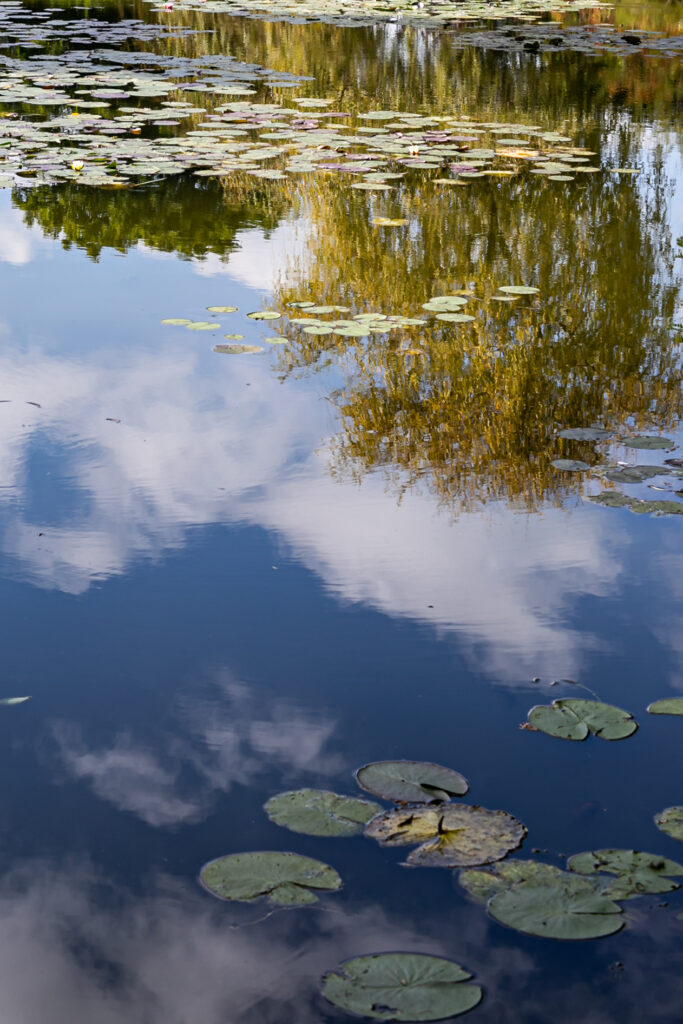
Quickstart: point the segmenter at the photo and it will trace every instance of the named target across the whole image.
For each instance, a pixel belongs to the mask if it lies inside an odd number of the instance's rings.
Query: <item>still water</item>
[[[536,126],[590,152],[599,171],[552,181],[529,173],[469,178],[458,188],[433,184],[445,171],[411,166],[391,190],[352,190],[341,173],[140,175],[129,188],[108,188],[20,173],[0,194],[0,534],[4,653],[1,696],[31,695],[26,703],[0,707],[2,794],[0,801],[0,1019],[6,1024],[321,1024],[355,1019],[322,999],[319,978],[348,957],[401,949],[453,958],[474,974],[485,994],[471,1021],[540,1024],[681,1021],[683,903],[679,891],[629,900],[621,933],[592,942],[555,942],[506,929],[468,898],[452,871],[401,867],[405,855],[363,838],[320,838],[291,832],[269,821],[261,806],[275,793],[307,786],[358,795],[353,770],[369,761],[404,758],[445,764],[468,776],[470,802],[507,810],[529,829],[520,855],[563,867],[568,854],[617,846],[682,859],[683,847],[654,826],[655,813],[683,802],[680,720],[646,713],[648,703],[683,691],[681,518],[635,512],[641,499],[681,503],[682,483],[663,458],[680,458],[683,192],[679,7],[655,4],[567,15],[583,46],[514,52],[460,37],[471,25],[421,29],[389,22],[356,26],[120,5],[10,7],[16,15],[41,15],[19,42],[9,34],[0,52],[13,61],[106,50],[192,60],[229,56],[254,89],[247,102],[290,104],[292,95],[334,100],[331,110],[355,115],[382,110]],[[223,854],[281,849],[318,858],[339,870],[345,887],[311,907],[270,912],[268,905],[219,902],[196,883],[202,864]],[[626,741],[573,743],[519,728],[533,704],[586,695],[577,682],[636,716],[640,730]],[[300,301],[427,320],[425,325],[357,336],[305,332],[290,322]],[[585,32],[600,24],[665,32],[670,53],[591,51]],[[430,298],[462,290],[471,322],[442,321],[421,309]],[[661,465],[664,475],[608,484],[604,466]],[[19,101],[5,104],[6,125],[65,114]],[[562,439],[562,428],[596,426],[614,435],[603,444]],[[618,441],[639,434],[667,436],[668,450],[640,450]],[[215,353],[227,333],[263,350],[251,356]],[[510,282],[539,289],[510,303],[493,299]],[[627,496],[633,507],[603,507],[591,499],[611,489]],[[197,120],[232,97],[196,94]],[[214,323],[204,332],[161,322],[173,318]],[[143,128],[143,138],[173,137],[175,126]],[[557,470],[557,458],[582,460],[583,472]],[[55,17],[71,28],[58,38],[46,28]],[[280,312],[279,320],[253,320],[247,312]],[[158,98],[114,101],[152,107]]]

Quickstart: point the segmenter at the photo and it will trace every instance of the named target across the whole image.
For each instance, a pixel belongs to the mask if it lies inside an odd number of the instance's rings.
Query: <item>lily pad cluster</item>
[[[430,27],[438,27],[453,21],[507,20],[512,17],[527,20],[540,19],[552,12],[565,12],[584,10],[588,5],[588,0],[508,0],[487,3],[482,0],[463,0],[462,4],[453,0],[434,0],[422,6],[409,0],[393,0],[388,4],[382,0],[290,0],[173,0],[162,5],[158,0],[152,0],[157,11],[180,10],[200,10],[204,12],[260,17],[275,15],[280,18],[294,18],[299,22],[303,20],[345,25],[371,25],[378,21],[393,21]],[[610,6],[600,0],[590,4],[591,9]]]
[[[479,47],[489,50],[523,54],[554,53],[569,51],[588,55],[613,54],[626,57],[639,52],[668,57],[680,56],[683,49],[683,37],[648,30],[624,31],[611,24],[573,25],[554,22],[548,24],[518,24],[510,27],[461,32],[453,35],[451,45],[455,48]]]
[[[637,730],[638,724],[630,713],[618,707],[597,701],[571,698],[565,698],[554,701],[551,705],[538,705],[529,710],[528,721],[534,729],[555,737],[575,741],[584,741],[591,733],[600,739],[613,741],[627,738]]]

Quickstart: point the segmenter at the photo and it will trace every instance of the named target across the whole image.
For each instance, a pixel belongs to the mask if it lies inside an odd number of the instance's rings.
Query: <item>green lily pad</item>
[[[223,335],[227,340],[234,341],[241,341],[244,336],[238,333],[234,333],[230,334]]]
[[[293,853],[271,852],[251,852],[228,855],[209,862],[201,870],[199,878],[202,885],[210,892],[221,899],[248,902],[267,896],[270,902],[282,905],[310,904],[318,901],[314,890],[336,891],[342,887],[341,878],[333,868],[319,861]]]
[[[647,711],[652,714],[667,715],[672,715],[683,716],[683,698],[667,698],[652,703],[647,707]]]
[[[187,324],[185,329],[197,331],[215,330],[220,326],[215,322],[195,321]]]
[[[589,500],[595,503],[608,507],[630,507],[634,499],[620,492],[612,491],[604,491],[597,495],[591,496]]]
[[[259,311],[248,313],[247,317],[253,320],[273,320],[280,319],[282,315],[278,312],[273,310],[267,310],[263,311]]]
[[[588,464],[580,460],[563,459],[563,458],[552,460],[551,464],[554,468],[562,471],[571,472],[586,471],[591,467]]]
[[[456,323],[463,323],[472,322],[476,319],[472,315],[455,312],[441,312],[436,314],[436,319],[447,322]]]
[[[467,781],[459,772],[432,763],[408,761],[384,761],[367,764],[356,771],[356,779],[361,788],[382,799],[400,803],[425,803],[437,801],[448,801],[454,796],[464,796],[470,787]]]
[[[412,866],[461,867],[490,863],[501,859],[520,846],[527,833],[523,824],[505,811],[493,811],[477,806],[451,804],[444,807],[417,807],[387,811],[373,818],[366,827],[364,834],[385,846],[421,845],[408,856],[407,863]]]
[[[631,714],[615,706],[596,701],[566,698],[555,701],[549,706],[537,706],[531,709],[528,716],[530,723],[537,729],[559,738],[581,741],[587,738],[589,731],[603,740],[618,740],[627,738],[635,732],[638,726]]]
[[[656,450],[673,448],[675,443],[672,439],[655,435],[637,435],[632,437],[624,436],[619,438],[620,443],[628,447],[646,450]]]
[[[469,1011],[481,1001],[483,994],[481,986],[467,983],[473,976],[456,963],[442,958],[416,953],[383,953],[355,958],[342,963],[337,971],[328,973],[323,979],[322,993],[329,1002],[351,1013],[377,1020],[411,1022],[434,1021],[450,1018]]]
[[[612,482],[621,483],[639,483],[657,476],[665,475],[667,472],[666,468],[654,466],[619,466],[615,467],[609,467],[601,473],[604,478]]]
[[[602,892],[611,898],[620,900],[642,895],[662,893],[674,890],[681,887],[668,876],[683,876],[683,865],[658,855],[639,851],[618,849],[605,849],[573,855],[568,859],[568,866],[570,870],[583,875],[592,875],[602,873],[612,874],[618,876],[615,881],[602,888]]]
[[[540,289],[531,286],[515,285],[505,285],[499,286],[498,290],[505,293],[516,295],[531,295],[539,293]]]
[[[358,834],[372,817],[383,809],[374,802],[350,797],[323,790],[302,789],[295,791],[283,792],[269,799],[264,807],[269,818],[277,824],[296,832],[311,835],[334,836],[346,836]]]
[[[663,810],[663,811],[656,815],[654,821],[658,828],[666,834],[675,839],[683,841],[683,806],[673,806]]]
[[[207,307],[207,311],[215,313],[230,313],[238,311],[238,307],[230,306],[211,306]]]
[[[458,881],[472,898],[477,902],[483,904],[500,892],[506,891],[519,882],[532,881],[542,884],[564,877],[565,872],[555,866],[532,860],[510,860],[501,862],[483,870],[471,869],[461,871],[458,876]]]
[[[546,938],[573,940],[593,939],[613,934],[621,929],[624,923],[621,907],[606,896],[595,891],[594,883],[566,874],[565,878],[541,884],[535,881],[522,882],[505,891],[494,896],[487,906],[491,916],[500,923],[524,933]]]
[[[161,321],[162,324],[167,325],[188,326],[193,322],[189,319],[183,318],[166,318]]]
[[[604,440],[613,435],[610,431],[600,428],[567,428],[559,432],[558,436],[566,439],[588,441],[597,441]]]

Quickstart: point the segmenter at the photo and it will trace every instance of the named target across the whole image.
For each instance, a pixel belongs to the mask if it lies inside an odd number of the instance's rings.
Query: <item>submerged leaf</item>
[[[322,862],[293,853],[269,852],[254,852],[228,855],[209,862],[200,870],[200,882],[212,894],[222,899],[249,902],[266,895],[273,902],[282,905],[292,905],[315,902],[317,898],[313,890],[338,890],[342,884],[341,879],[335,870]]]
[[[463,984],[473,976],[454,962],[442,958],[416,953],[386,953],[359,957],[343,962],[336,972],[330,972],[323,978],[322,993],[328,1001],[348,1012],[376,1020],[408,1022],[437,1021],[467,1012],[481,1001],[483,993],[479,985]]]
[[[214,346],[213,351],[219,354],[254,354],[262,352],[263,348],[259,346],[235,343],[237,344],[221,344]]]
[[[462,796],[467,793],[469,785],[466,779],[458,772],[432,763],[407,761],[385,761],[371,763],[360,768],[356,773],[357,783],[365,790],[382,799],[403,803],[424,803],[436,801],[448,801],[454,796]]]
[[[594,883],[567,874],[560,880],[540,884],[534,881],[521,882],[510,889],[493,897],[488,904],[489,913],[496,921],[521,932],[546,938],[569,940],[594,939],[615,933],[623,927],[622,911],[618,904],[595,890]]]
[[[497,810],[493,811],[477,806],[452,804],[441,808],[427,807],[388,811],[373,818],[366,828],[365,835],[387,846],[398,846],[422,843],[406,860],[410,866],[461,867],[490,863],[501,859],[520,846],[526,835],[526,827],[506,811]]]
[[[372,817],[381,811],[381,807],[374,802],[341,795],[326,790],[302,789],[295,791],[283,792],[269,799],[264,807],[269,818],[277,824],[296,832],[311,835],[336,836],[345,836],[358,834]]]

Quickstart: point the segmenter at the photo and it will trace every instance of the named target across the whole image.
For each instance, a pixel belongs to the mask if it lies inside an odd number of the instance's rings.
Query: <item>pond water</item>
[[[295,17],[279,0],[248,18],[245,2],[34,4],[2,0],[0,54],[0,533],[4,652],[1,697],[31,699],[1,707],[0,1001],[2,1024],[329,1024],[356,1019],[321,995],[320,978],[350,957],[399,950],[452,958],[474,975],[485,996],[467,1018],[485,1024],[680,1022],[683,889],[623,900],[623,930],[595,941],[556,941],[502,926],[458,884],[458,870],[403,866],[407,848],[389,849],[362,835],[329,838],[293,832],[270,821],[262,806],[275,793],[307,787],[363,797],[352,773],[366,762],[409,758],[460,770],[471,784],[465,802],[512,813],[529,831],[516,857],[561,867],[577,852],[623,847],[683,860],[682,844],[656,827],[656,814],[683,801],[680,720],[646,712],[650,702],[683,694],[681,386],[683,232],[682,7],[671,2],[553,11],[521,4],[454,21],[453,4],[362,16],[342,5]],[[335,867],[344,887],[297,909],[217,900],[197,883],[202,864],[224,855],[260,850],[300,853]],[[639,731],[620,742],[571,742],[522,726],[532,705],[596,696],[633,714]],[[606,431],[595,441],[560,437],[572,427]]]

